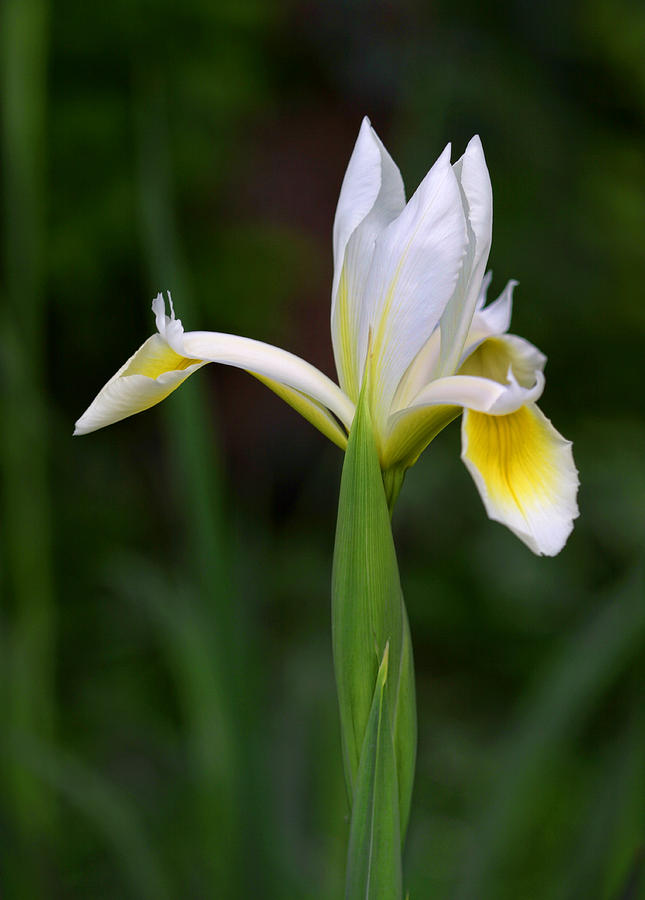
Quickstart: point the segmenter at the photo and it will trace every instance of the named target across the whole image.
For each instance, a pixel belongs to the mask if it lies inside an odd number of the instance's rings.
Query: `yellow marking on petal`
[[[188,358],[176,353],[161,336],[155,335],[135,353],[126,369],[120,375],[125,376],[138,374],[154,379],[167,372],[182,370],[202,361],[198,359]]]
[[[340,340],[339,355],[337,362],[338,373],[341,386],[345,392],[353,401],[357,403],[359,391],[358,387],[355,357],[357,340],[356,335],[357,327],[356,322],[351,322],[346,268],[344,264],[340,276],[336,298],[336,311],[338,330],[338,335]]]
[[[523,387],[530,388],[536,383],[536,372],[543,367],[545,359],[539,351],[527,342],[514,336],[505,335],[498,337],[490,337],[483,341],[463,363],[459,370],[459,374],[485,377],[503,384],[508,384],[508,371],[510,366],[517,381]]]
[[[529,407],[522,407],[515,412],[504,416],[495,416],[469,411],[466,424],[467,440],[467,451],[464,458],[476,467],[485,485],[487,493],[493,504],[505,508],[515,508],[525,517],[530,516],[532,509],[552,502],[558,494],[558,480],[560,472],[553,459],[553,439],[544,424]]]

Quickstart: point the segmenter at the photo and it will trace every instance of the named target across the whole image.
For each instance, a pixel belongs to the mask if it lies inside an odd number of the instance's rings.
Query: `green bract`
[[[345,769],[350,801],[353,797],[367,723],[373,699],[377,672],[385,650],[389,644],[389,674],[386,690],[397,762],[401,836],[405,835],[410,803],[415,758],[416,736],[415,700],[411,644],[391,529],[390,517],[372,431],[369,408],[364,389],[350,435],[342,474],[332,580],[332,635],[336,678],[339,699]]]

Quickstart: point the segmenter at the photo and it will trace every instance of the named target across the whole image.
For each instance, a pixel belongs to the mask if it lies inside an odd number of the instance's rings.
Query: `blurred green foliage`
[[[202,0],[84,4],[77,0],[4,0],[0,12],[2,67],[2,258],[0,340],[2,511],[0,653],[0,893],[7,898],[288,897],[319,900],[341,896],[347,823],[329,635],[329,581],[340,458],[310,427],[244,374],[212,367],[160,408],[84,440],[71,440],[72,424],[107,378],[153,329],[148,303],[159,289],[169,289],[188,327],[236,331],[283,345],[332,371],[328,331],[331,223],[339,187],[362,114],[368,113],[398,161],[411,191],[449,138],[457,156],[474,131],[482,135],[495,191],[494,288],[518,277],[514,328],[549,354],[544,410],[573,442],[581,476],[581,517],[566,549],[556,560],[536,559],[508,532],[489,522],[458,456],[458,427],[441,435],[409,475],[397,508],[395,528],[416,656],[421,743],[405,870],[412,897],[482,900],[625,900],[643,895],[645,826],[645,601],[643,592],[645,400],[639,377],[645,322],[642,294],[645,221],[645,9],[629,0],[552,3],[289,2]]]

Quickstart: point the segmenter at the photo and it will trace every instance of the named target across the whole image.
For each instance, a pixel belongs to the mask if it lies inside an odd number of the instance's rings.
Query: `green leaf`
[[[409,810],[416,751],[416,724],[414,678],[410,637],[401,590],[388,506],[374,438],[369,407],[363,389],[349,437],[342,475],[332,581],[332,635],[346,779],[351,806],[353,800],[363,744],[372,705],[377,673],[386,646],[389,642],[389,677],[386,688],[391,731],[395,747],[400,795],[399,808],[401,812],[400,833],[404,838]]]
[[[346,900],[395,900],[402,897],[402,882],[398,798],[398,782],[386,688],[388,672],[389,645],[386,644],[376,683],[357,776],[351,822],[346,881]]]

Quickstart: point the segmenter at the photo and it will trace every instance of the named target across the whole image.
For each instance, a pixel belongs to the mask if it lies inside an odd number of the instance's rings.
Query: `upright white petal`
[[[459,186],[450,162],[450,149],[449,145],[436,162],[402,212],[378,237],[366,286],[366,293],[373,301],[373,312],[365,306],[361,309],[360,346],[366,348],[370,330],[372,335],[373,407],[378,426],[386,418],[401,378],[415,356],[431,334],[454,290],[467,244],[466,226]]]
[[[537,406],[530,404],[507,416],[491,416],[465,411],[462,424],[462,457],[476,484],[489,517],[507,526],[536,554],[553,556],[562,549],[573,527],[573,520],[579,515],[576,497],[579,483],[570,443],[559,434]]]
[[[476,136],[471,139],[462,158],[455,164],[454,169],[460,188],[468,229],[468,249],[455,291],[441,318],[441,352],[437,375],[448,375],[453,373],[457,368],[480,294],[483,279],[490,249],[492,234],[492,188],[480,138]]]
[[[365,117],[342,185],[334,225],[334,277],[332,291],[331,333],[337,372],[342,389],[356,402],[360,388],[361,374],[359,370],[358,332],[361,304],[370,302],[370,297],[365,294],[365,284],[373,255],[376,237],[401,211],[406,203],[401,173]]]

